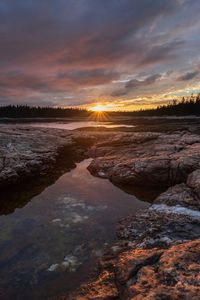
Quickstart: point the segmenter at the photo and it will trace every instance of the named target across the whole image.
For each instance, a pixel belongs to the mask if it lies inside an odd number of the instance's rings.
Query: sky
[[[89,108],[100,106],[106,110],[131,110],[154,107],[191,94],[200,92],[200,33],[200,0],[194,0],[32,0],[0,0],[0,105],[17,104],[23,104],[58,107],[78,106]]]

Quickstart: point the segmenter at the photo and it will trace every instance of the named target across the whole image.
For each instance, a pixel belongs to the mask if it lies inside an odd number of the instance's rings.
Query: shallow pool
[[[78,121],[76,122],[67,122],[69,123],[63,122],[40,122],[32,123],[20,124],[20,126],[25,126],[29,125],[33,127],[43,127],[50,128],[65,129],[72,130],[80,128],[89,127],[98,127],[115,128],[124,127],[129,128],[136,127],[132,125],[118,124],[113,124],[110,122],[106,122],[88,121]]]
[[[148,205],[135,197],[120,190],[107,180],[93,177],[88,171],[87,167],[91,160],[87,159],[77,164],[76,168],[60,177],[54,184],[46,188],[42,193],[35,197],[25,206],[8,215],[0,216],[0,298],[5,300],[42,299],[61,295],[77,288],[79,284],[87,280],[94,268],[96,261],[102,254],[116,240],[115,229],[117,221],[121,218],[134,213]]]

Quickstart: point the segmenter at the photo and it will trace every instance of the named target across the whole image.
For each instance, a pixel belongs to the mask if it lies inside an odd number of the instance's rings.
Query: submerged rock
[[[77,257],[73,255],[67,255],[61,263],[56,263],[51,265],[47,270],[49,272],[64,272],[66,271],[71,272],[75,272],[79,267],[82,264],[81,261],[79,261]]]

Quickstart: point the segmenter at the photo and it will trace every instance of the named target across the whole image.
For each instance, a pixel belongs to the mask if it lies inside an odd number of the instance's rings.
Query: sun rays
[[[109,117],[107,112],[105,111],[107,110],[106,106],[101,104],[96,104],[98,105],[93,106],[89,109],[91,112],[91,114],[90,119],[94,120],[98,122],[108,121]]]

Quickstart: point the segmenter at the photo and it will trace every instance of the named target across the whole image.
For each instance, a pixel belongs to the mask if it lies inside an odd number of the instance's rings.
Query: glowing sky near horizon
[[[58,106],[78,106],[91,108],[96,107],[102,107],[106,110],[126,110],[151,107],[166,103],[173,99],[200,92],[200,33],[200,20],[199,16],[200,6],[200,0],[51,0],[0,0],[0,105],[15,104],[20,104]]]

